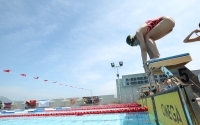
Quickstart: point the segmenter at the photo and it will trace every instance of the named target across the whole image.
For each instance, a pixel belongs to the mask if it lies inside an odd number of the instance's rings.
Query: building
[[[122,77],[123,78],[119,79],[119,83],[117,78],[116,82],[117,94],[119,100],[118,101],[122,103],[124,103],[133,102],[137,100],[139,93],[138,88],[143,85],[148,84],[148,79],[145,73],[137,73],[139,74],[122,75]],[[161,88],[163,87],[162,83],[166,78],[165,74],[161,74],[157,75],[154,75],[156,81],[157,80],[160,84]],[[200,70],[192,70],[193,73],[199,77],[199,82],[200,80]]]

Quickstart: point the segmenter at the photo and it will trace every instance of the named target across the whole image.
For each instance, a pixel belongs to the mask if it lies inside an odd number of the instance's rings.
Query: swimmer
[[[159,85],[158,80],[155,80],[156,84],[156,87],[155,88],[153,87],[155,86],[148,87],[149,89],[149,95],[156,94],[156,93],[160,92],[160,83]],[[151,87],[155,89],[152,89],[154,90],[151,89]],[[152,92],[152,94],[150,93]]]
[[[182,42],[187,43],[200,41],[200,36],[196,33],[199,33],[200,31],[199,29],[197,29],[193,31],[184,39],[184,41]],[[190,38],[192,35],[193,34],[195,33],[197,36],[198,37]],[[199,23],[199,25],[200,25],[200,24]]]
[[[141,53],[143,64],[143,66],[146,74],[147,73],[149,72],[147,66],[147,53],[151,59],[159,58],[160,56],[160,55],[156,45],[155,41],[158,40],[166,35],[172,31],[175,25],[175,23],[173,19],[171,17],[167,16],[163,16],[158,18],[146,21],[143,25],[138,28],[135,35],[129,35],[126,40],[127,44],[128,44],[133,47],[139,45],[141,49]]]
[[[164,89],[168,89],[173,88],[171,79],[170,78],[166,78],[163,83],[164,85],[165,86],[167,87]]]

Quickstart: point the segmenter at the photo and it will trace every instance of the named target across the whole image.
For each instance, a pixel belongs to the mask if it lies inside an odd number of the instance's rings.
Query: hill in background
[[[13,102],[11,100],[6,97],[2,96],[0,96],[0,101],[5,102]]]

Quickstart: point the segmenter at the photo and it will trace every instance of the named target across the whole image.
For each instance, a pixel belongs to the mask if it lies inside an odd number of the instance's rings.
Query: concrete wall
[[[121,103],[126,103],[135,102],[137,100],[139,93],[138,88],[142,85],[144,85],[145,81],[148,81],[146,75],[143,73],[138,73],[140,74],[123,75],[121,80],[120,78],[118,83],[118,78],[116,81],[117,92],[117,96],[120,100],[121,97]],[[142,84],[141,82],[142,80]]]
[[[121,101],[119,102],[123,103],[127,103],[134,102],[137,100],[138,94],[138,89],[140,86],[141,85],[127,86],[122,86],[124,85],[120,84],[120,88],[121,92],[120,93],[118,89],[118,93],[117,91],[118,95],[119,100],[121,95]],[[123,83],[122,82],[122,81],[120,78],[120,83]]]
[[[82,97],[75,97],[77,98],[73,98],[76,99],[76,102],[73,106],[70,102],[70,99],[72,98],[68,98],[52,99],[50,101],[50,106],[46,108],[64,107],[80,106],[90,106],[93,104],[84,104],[83,99],[82,101]],[[99,98],[99,104],[97,105],[103,105],[115,103],[118,103],[118,99],[119,100],[116,96],[115,98],[115,95],[100,95]],[[12,103],[12,105],[11,110],[18,109],[25,109],[25,106],[24,101],[16,101]],[[38,102],[40,101],[36,100],[36,108],[39,108],[39,104]]]

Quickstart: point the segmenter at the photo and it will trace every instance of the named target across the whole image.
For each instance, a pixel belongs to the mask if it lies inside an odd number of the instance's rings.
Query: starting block
[[[148,61],[147,65],[149,69],[149,70],[153,70],[154,72],[154,74],[160,74],[163,72],[159,69],[162,67],[166,67],[169,70],[184,66],[185,65],[191,61],[192,61],[191,57],[189,53],[184,53],[186,54],[174,55],[176,56],[167,57],[163,58],[155,59]]]
[[[168,78],[172,78],[173,77],[177,82],[177,78],[170,72],[170,70],[175,69],[179,67],[185,66],[185,65],[191,61],[192,61],[192,59],[189,53],[184,53],[186,54],[182,54],[169,57],[154,59],[147,62],[147,66],[149,70],[149,73],[146,74],[148,74],[148,78],[150,85],[153,84],[154,84],[156,87],[155,82],[154,74],[162,74],[164,73]],[[179,82],[183,83],[180,81],[179,81]]]

